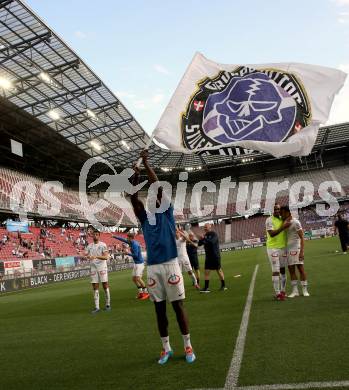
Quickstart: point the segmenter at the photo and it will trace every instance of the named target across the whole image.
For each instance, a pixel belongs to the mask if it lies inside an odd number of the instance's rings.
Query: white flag
[[[339,70],[320,66],[295,63],[283,63],[252,65],[229,65],[219,64],[209,60],[197,52],[185,73],[154,131],[154,138],[171,150],[187,153],[210,151],[223,148],[227,150],[237,146],[248,149],[269,153],[277,157],[288,155],[299,156],[309,154],[315,142],[319,126],[327,121],[334,98],[344,83],[347,74]]]

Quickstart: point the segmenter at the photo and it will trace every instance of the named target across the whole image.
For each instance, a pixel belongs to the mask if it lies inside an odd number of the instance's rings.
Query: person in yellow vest
[[[275,203],[274,208],[273,215],[267,218],[266,223],[267,245],[267,252],[272,270],[272,280],[275,293],[275,299],[282,301],[286,299],[286,286],[287,278],[286,274],[287,256],[286,248],[287,246],[287,235],[286,231],[291,223],[287,220],[283,221],[280,215],[280,205]]]

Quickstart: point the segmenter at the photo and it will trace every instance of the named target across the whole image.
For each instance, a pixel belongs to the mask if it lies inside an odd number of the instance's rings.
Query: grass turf
[[[349,256],[333,254],[338,245],[336,238],[306,242],[306,266],[309,276],[311,297],[278,302],[272,301],[271,275],[264,248],[224,253],[222,261],[229,290],[225,292],[218,291],[219,285],[216,274],[211,277],[211,294],[201,295],[191,287],[189,278],[185,276],[187,287],[186,307],[189,313],[192,341],[198,360],[191,366],[184,361],[182,340],[171,307],[168,307],[171,343],[176,355],[165,367],[158,366],[157,360],[161,347],[155,323],[155,317],[152,302],[135,300],[136,291],[132,284],[130,271],[110,274],[112,312],[90,315],[93,301],[88,280],[73,281],[0,296],[0,356],[1,366],[0,387],[7,390],[56,389],[167,389],[212,388],[223,387],[231,359],[252,274],[256,263],[261,265],[258,273],[239,385],[314,381],[349,380],[348,305],[349,286],[347,282]]]

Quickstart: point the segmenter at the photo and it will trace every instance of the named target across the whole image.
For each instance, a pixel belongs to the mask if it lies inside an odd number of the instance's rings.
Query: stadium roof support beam
[[[138,134],[137,135],[131,136],[127,138],[128,143],[129,142],[133,142],[138,140],[142,140],[142,147],[146,145],[145,144],[143,141],[144,137],[142,136],[144,135]],[[118,153],[118,157],[121,156],[126,155],[126,156],[130,154],[128,153],[134,152],[134,150],[125,150],[124,152]],[[118,141],[111,141],[110,145],[116,142]],[[142,150],[141,147],[140,150],[137,151],[139,152]],[[120,140],[122,140],[121,137]]]
[[[40,70],[36,73],[32,72],[29,76],[20,78],[17,82],[18,84],[21,83],[30,82],[34,81],[34,83],[28,84],[30,88],[33,88],[38,86],[43,83],[45,82],[39,78],[40,75],[43,71],[52,77],[55,77],[61,74],[64,74],[67,70],[75,68],[75,69],[79,67],[80,61],[77,59],[72,61],[63,63],[63,64],[48,68],[49,69],[37,69]],[[18,95],[19,94],[14,94],[10,97],[14,97]],[[25,90],[22,91],[18,93],[26,92],[25,91]]]
[[[156,159],[156,163],[160,169],[162,165],[162,164],[168,157],[168,153],[164,153],[166,154],[162,155]]]
[[[41,43],[49,40],[52,36],[51,32],[47,32],[47,33],[36,36],[33,37],[25,41],[20,42],[17,44],[13,46],[8,47],[0,51],[0,55],[2,52],[6,52],[6,54],[4,58],[0,61],[0,65],[4,64],[5,63],[28,50]],[[9,54],[10,51],[15,51],[11,54]],[[1,20],[0,23],[4,25],[4,24]]]
[[[178,168],[183,165],[184,155],[183,153],[180,158],[178,160],[175,166],[175,168]]]
[[[79,88],[77,88],[69,92],[66,91],[60,94],[40,100],[37,101],[31,104],[29,104],[25,106],[21,106],[22,109],[27,109],[31,107],[35,106],[49,102],[55,102],[56,99],[63,99],[63,102],[56,103],[58,108],[60,104],[66,104],[80,97],[85,95],[101,86],[101,82],[97,82],[97,83],[89,85],[85,87]],[[72,97],[68,98],[69,94]]]
[[[13,0],[0,0],[0,9],[5,8],[5,7],[13,2]]]
[[[9,45],[4,47],[5,48],[0,49],[0,54],[2,53],[7,53],[6,60],[12,59],[9,57],[9,53],[11,50],[15,50],[20,49],[20,50],[25,49],[25,50],[32,47],[41,42],[50,39],[52,35],[49,31],[45,33],[38,35],[36,35],[28,39],[24,40],[21,41],[13,45]],[[4,25],[4,24],[1,20],[0,23]],[[41,40],[38,42],[36,41]]]
[[[323,151],[325,146],[327,143],[330,132],[330,128],[327,128],[322,140],[320,151],[320,153],[321,155]]]
[[[120,149],[124,148],[119,144],[122,139],[120,136],[118,140],[110,140],[110,142],[106,143],[103,144],[104,149],[98,153],[94,151],[93,157],[97,157],[102,156],[106,153],[110,152],[114,152],[115,149]],[[122,153],[118,152],[117,154],[119,162],[121,157],[124,161],[128,161],[132,155],[133,154],[137,154],[137,157],[139,152],[134,150],[128,150]],[[92,140],[92,138],[97,140],[98,142],[98,136],[96,137],[91,137],[90,139],[86,139],[75,144],[78,146],[82,145],[86,145],[92,150],[94,150],[92,146],[88,143]],[[76,139],[80,136],[76,135]],[[109,161],[114,162],[114,159]],[[130,141],[129,137],[127,141]]]
[[[83,135],[87,133],[98,131],[103,130],[101,129],[106,129],[103,133],[104,135],[121,127],[127,124],[132,122],[135,118],[129,118],[118,122],[116,122],[112,125],[109,125],[105,124],[105,125],[86,130],[83,131],[79,131],[78,133],[65,137],[67,138],[71,138],[71,137]],[[130,140],[131,137],[127,139]],[[121,136],[119,139],[121,140]],[[80,144],[75,144],[78,145]]]
[[[94,108],[93,109],[93,110],[96,115],[97,116],[104,113],[110,109],[114,108],[117,109],[119,104],[117,101],[107,105]],[[92,119],[89,117],[85,116],[85,118],[70,124],[69,126],[63,128],[59,128],[58,131],[60,133],[64,131],[69,129],[71,126],[76,125],[74,126],[81,124],[86,121]],[[63,119],[68,119],[68,117],[64,118],[61,119],[65,120]],[[78,113],[80,114],[76,114],[76,115],[80,115],[83,113]],[[74,116],[70,116],[71,119]]]

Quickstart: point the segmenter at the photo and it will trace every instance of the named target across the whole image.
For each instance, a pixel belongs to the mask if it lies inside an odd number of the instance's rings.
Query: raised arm
[[[149,165],[148,158],[149,154],[147,150],[143,150],[140,155],[142,159],[143,164],[147,174],[148,178],[150,184],[154,183],[158,181],[158,178],[155,172],[151,166]]]
[[[142,159],[143,164],[147,174],[149,183],[150,185],[154,183],[159,181],[157,176],[155,172],[151,166],[149,165],[148,158],[149,155],[148,150],[143,150],[140,155]],[[158,202],[161,204],[163,193],[163,188],[159,186],[158,190],[157,197]]]
[[[186,235],[183,231],[179,230],[178,229],[178,233],[185,239],[185,241],[196,247],[198,246],[198,244],[192,241],[187,234]]]
[[[135,214],[138,219],[140,215],[144,210],[144,206],[143,203],[139,199],[138,194],[138,190],[136,193],[132,194],[130,198],[133,209]],[[138,167],[134,166],[133,170],[134,168],[135,173],[132,178],[132,184],[133,186],[137,186],[139,184],[140,180],[140,172]]]
[[[115,239],[119,240],[120,241],[129,245],[128,240],[122,237],[120,237],[115,235],[111,236]]]

